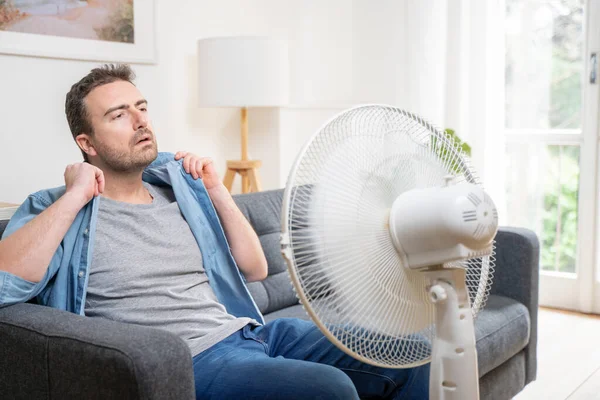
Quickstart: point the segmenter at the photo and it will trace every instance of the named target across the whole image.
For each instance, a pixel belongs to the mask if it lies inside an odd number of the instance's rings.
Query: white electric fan
[[[479,398],[478,374],[473,319],[485,303],[489,293],[493,271],[494,239],[498,224],[497,211],[490,197],[484,192],[476,175],[464,154],[451,138],[418,116],[394,107],[368,104],[345,111],[330,120],[311,139],[298,156],[289,176],[283,200],[281,245],[295,290],[306,311],[328,339],[348,354],[364,362],[387,368],[405,368],[418,366],[431,361],[430,399],[467,400]]]

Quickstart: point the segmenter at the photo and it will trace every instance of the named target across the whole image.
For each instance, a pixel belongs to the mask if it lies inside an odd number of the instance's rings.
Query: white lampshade
[[[279,106],[287,104],[289,87],[289,63],[287,41],[264,37],[221,37],[202,39],[198,41],[198,48],[199,94],[198,99],[200,107],[258,107]]]

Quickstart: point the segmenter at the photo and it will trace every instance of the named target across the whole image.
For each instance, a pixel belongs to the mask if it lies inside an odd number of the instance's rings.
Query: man
[[[0,306],[36,298],[39,303],[95,318],[103,318],[164,329],[178,335],[188,344],[193,360],[197,398],[355,399],[359,396],[367,398],[420,399],[428,397],[428,366],[405,370],[384,369],[367,365],[350,357],[331,344],[312,323],[296,319],[281,319],[265,324],[243,281],[263,280],[267,274],[267,263],[257,236],[217,176],[211,160],[185,152],[159,154],[145,99],[133,84],[133,73],[127,65],[108,65],[95,69],[72,87],[66,98],[66,114],[70,129],[86,161],[67,166],[64,174],[65,186],[32,194],[12,218],[0,243]]]

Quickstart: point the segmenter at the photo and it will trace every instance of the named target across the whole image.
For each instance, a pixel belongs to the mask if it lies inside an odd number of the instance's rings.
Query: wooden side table
[[[262,190],[261,183],[258,170],[261,165],[261,160],[249,160],[248,155],[248,127],[247,108],[243,107],[241,111],[241,133],[242,155],[241,160],[227,160],[227,171],[223,181],[225,187],[231,192],[234,179],[237,173],[242,177],[242,193],[254,192],[258,192]]]
[[[261,161],[257,160],[243,160],[239,161],[227,160],[227,171],[224,180],[225,187],[231,192],[234,179],[236,174],[240,174],[242,178],[242,193],[247,193],[252,191],[257,192],[261,191],[261,184],[257,169],[261,166]]]

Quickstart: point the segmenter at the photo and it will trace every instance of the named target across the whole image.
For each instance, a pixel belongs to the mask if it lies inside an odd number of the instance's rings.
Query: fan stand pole
[[[261,165],[261,160],[248,160],[248,125],[247,108],[243,107],[241,110],[241,135],[242,155],[241,160],[227,160],[227,171],[223,181],[225,187],[231,192],[232,187],[235,176],[239,173],[242,178],[242,193],[247,193],[251,191],[260,192],[261,188],[260,178],[258,173],[258,169]]]
[[[436,334],[433,344],[430,374],[430,400],[479,400],[479,383],[477,357],[473,320],[468,293],[465,283],[465,269],[456,269],[440,269],[427,272],[431,279],[431,285],[429,291],[431,301],[434,303],[436,312],[435,320],[436,326]]]

